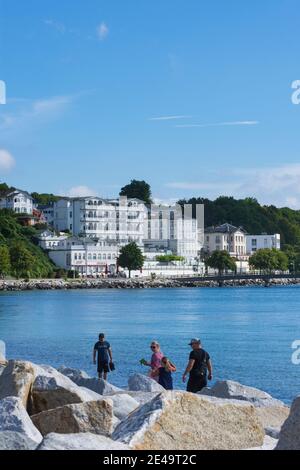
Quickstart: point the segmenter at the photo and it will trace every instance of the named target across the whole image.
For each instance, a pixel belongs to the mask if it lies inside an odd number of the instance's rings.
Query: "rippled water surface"
[[[64,364],[85,370],[92,375],[96,373],[92,361],[92,350],[99,332],[104,331],[113,348],[116,370],[110,377],[111,382],[125,387],[129,373],[146,371],[139,364],[139,358],[150,357],[149,343],[153,339],[160,341],[164,353],[176,363],[178,370],[174,377],[176,386],[182,389],[181,375],[187,361],[189,352],[188,342],[191,337],[201,337],[205,348],[211,355],[214,365],[214,379],[231,379],[260,388],[289,403],[300,391],[300,366],[292,363],[292,342],[300,338],[300,287],[249,288],[112,290],[48,291],[0,293],[0,338],[6,342],[8,357],[28,359],[38,363],[46,363],[56,366]]]

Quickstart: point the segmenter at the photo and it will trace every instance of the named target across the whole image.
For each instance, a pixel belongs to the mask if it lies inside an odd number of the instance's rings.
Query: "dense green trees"
[[[144,262],[144,257],[140,249],[135,242],[131,242],[120,250],[120,254],[118,260],[118,264],[120,267],[127,268],[129,272],[129,277],[131,277],[131,271],[134,270],[142,269]]]
[[[40,247],[36,243],[37,230],[33,227],[24,227],[18,223],[16,215],[10,211],[5,209],[0,211],[0,275],[11,275],[15,277],[34,277],[38,278],[51,276],[54,271],[54,265]],[[8,265],[9,258],[9,269],[7,269]]]
[[[121,196],[127,196],[127,198],[136,198],[140,199],[146,203],[147,204],[152,204],[151,195],[152,197],[150,185],[144,181],[135,180],[133,179],[130,183],[125,186],[121,188],[120,195]]]
[[[50,205],[54,202],[58,200],[61,197],[46,193],[42,193],[32,192],[31,195],[36,203],[36,204],[43,205]]]
[[[205,264],[210,267],[218,270],[219,274],[221,274],[228,270],[231,271],[235,272],[236,270],[236,264],[234,259],[230,257],[229,253],[227,251],[223,250],[218,250],[214,252],[205,260]]]
[[[204,204],[205,212],[205,226],[218,225],[227,222],[237,226],[242,226],[248,233],[253,234],[270,233],[268,234],[280,233],[283,248],[288,244],[293,246],[300,245],[300,211],[287,208],[277,208],[274,206],[268,206],[260,205],[256,199],[252,198],[239,199],[239,200],[229,197],[222,196],[213,201],[205,198],[192,198],[188,200],[181,200],[178,204],[192,204],[194,217],[196,216],[196,204]]]
[[[168,263],[174,261],[184,261],[184,257],[175,255],[173,254],[166,254],[164,255],[160,255],[156,256],[156,261],[163,263]]]
[[[286,271],[289,267],[289,262],[288,257],[285,253],[278,250],[272,249],[260,249],[250,257],[249,261],[249,265],[253,268],[261,271],[269,273],[276,270],[281,271]]]
[[[1,245],[0,248],[0,277],[3,277],[9,274],[11,270],[11,263],[9,250],[7,246],[5,245]]]

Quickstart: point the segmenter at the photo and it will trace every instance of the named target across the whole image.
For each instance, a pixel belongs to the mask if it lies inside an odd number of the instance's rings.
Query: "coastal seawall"
[[[40,290],[62,290],[85,289],[134,289],[157,288],[180,288],[203,287],[219,287],[219,282],[216,280],[202,281],[197,280],[175,279],[166,278],[164,279],[149,280],[147,279],[98,279],[66,280],[62,279],[12,280],[0,280],[0,291],[17,291]],[[265,281],[261,279],[254,280],[248,279],[246,280],[225,280],[222,284],[223,287],[236,287],[265,286]],[[296,285],[300,284],[300,279],[271,279],[268,286],[281,286]]]

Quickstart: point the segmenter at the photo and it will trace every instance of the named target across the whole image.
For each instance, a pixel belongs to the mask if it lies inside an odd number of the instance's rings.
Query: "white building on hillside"
[[[40,234],[38,238],[39,244],[43,250],[52,250],[57,248],[55,247],[58,247],[60,242],[65,240],[68,238],[67,235],[57,235],[49,230],[46,230],[41,233]]]
[[[262,234],[260,235],[246,235],[246,248],[247,254],[252,254],[258,250],[267,248],[280,250],[281,246],[281,241],[280,234],[266,235],[268,234]]]
[[[78,272],[82,276],[91,276],[96,277],[109,273],[115,273],[117,269],[117,259],[119,251],[116,243],[112,241],[93,240],[89,238],[84,239],[76,237],[70,237],[63,240],[59,241],[58,245],[53,249],[49,251],[49,256],[56,265],[64,269]]]
[[[239,259],[246,258],[247,251],[246,248],[246,234],[244,230],[240,227],[236,227],[230,224],[226,223],[218,226],[209,227],[205,229],[204,242],[204,252],[211,253],[218,250],[224,250],[228,252],[231,256]]]
[[[191,214],[184,214],[179,206],[153,205],[148,208],[147,219],[147,225],[145,225],[145,231],[144,246],[146,252],[165,252],[169,251],[178,256],[182,256],[188,260],[195,259],[198,254],[198,227],[197,220],[193,218]]]
[[[98,197],[81,197],[79,198],[64,198],[54,203],[53,212],[54,219],[53,224],[54,228],[59,231],[69,230],[72,235],[93,238],[97,238],[100,240],[111,240],[116,241],[120,246],[125,245],[134,240],[138,245],[142,246],[144,235],[144,222],[146,211],[146,207],[143,202],[137,199],[129,199],[125,198],[115,199],[105,199]]]
[[[12,210],[16,213],[21,214],[33,214],[33,210],[34,206],[33,199],[29,193],[22,190],[17,189],[13,190],[10,190],[0,197],[0,209],[8,209]]]

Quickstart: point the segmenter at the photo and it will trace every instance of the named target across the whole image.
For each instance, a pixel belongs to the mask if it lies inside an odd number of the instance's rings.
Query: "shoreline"
[[[157,289],[162,288],[215,288],[220,287],[218,281],[211,280],[207,281],[190,281],[168,278],[152,280],[146,279],[97,279],[75,280],[53,279],[21,280],[0,280],[0,292],[8,292],[12,291],[55,290],[96,289],[146,289],[153,288]],[[235,280],[233,281],[224,281],[223,287],[265,287],[265,280]],[[285,286],[300,285],[300,279],[272,279],[268,286],[272,287],[277,286]]]

